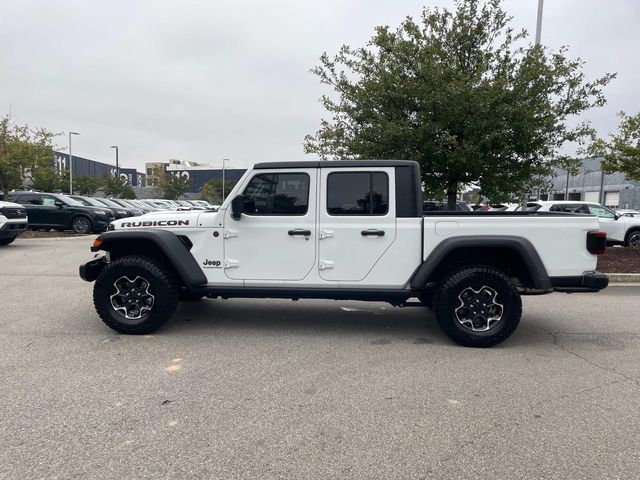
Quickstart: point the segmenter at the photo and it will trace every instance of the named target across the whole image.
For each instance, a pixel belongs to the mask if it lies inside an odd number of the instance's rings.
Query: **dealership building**
[[[557,170],[555,176],[549,179],[553,186],[549,192],[537,194],[534,198],[542,200],[567,200],[596,202],[615,209],[640,209],[640,183],[628,181],[622,173],[616,173],[608,174],[601,171],[601,164],[602,158],[588,158],[582,160],[579,171],[576,175],[572,175],[563,170]]]
[[[241,169],[231,166],[227,166],[223,172],[222,168],[217,168],[207,164],[203,164],[196,162],[172,159],[167,162],[150,162],[145,164],[145,168],[148,185],[156,185],[160,177],[167,174],[183,176],[191,180],[192,184],[187,191],[189,193],[195,193],[199,192],[204,184],[211,179],[222,179],[224,177],[226,182],[238,182],[247,169]]]
[[[97,177],[116,177],[116,167],[113,165],[73,155],[73,167],[72,169],[74,177],[88,176]],[[146,186],[146,174],[137,171],[133,168],[119,167],[119,174],[121,179],[126,181],[133,186]],[[70,169],[69,153],[54,151],[54,167],[60,171]]]

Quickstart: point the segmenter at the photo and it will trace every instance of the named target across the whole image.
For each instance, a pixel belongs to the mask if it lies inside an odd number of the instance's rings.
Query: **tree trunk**
[[[447,191],[447,210],[452,211],[456,211],[457,191],[457,182],[452,182],[448,184]]]

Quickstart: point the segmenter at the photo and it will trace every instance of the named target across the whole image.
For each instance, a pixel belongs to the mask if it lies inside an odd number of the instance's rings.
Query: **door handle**
[[[289,236],[301,236],[299,235],[305,236],[309,236],[311,235],[311,231],[309,230],[299,229],[295,229],[293,230],[289,230],[288,233]]]
[[[384,236],[385,234],[384,230],[373,229],[369,229],[367,230],[362,230],[361,233],[362,236],[376,236],[381,237],[379,236]]]

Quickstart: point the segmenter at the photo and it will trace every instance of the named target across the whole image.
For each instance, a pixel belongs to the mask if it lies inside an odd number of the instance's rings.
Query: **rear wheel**
[[[499,270],[489,266],[477,265],[462,268],[453,272],[444,281],[435,295],[433,311],[438,323],[447,336],[460,345],[474,347],[491,347],[504,341],[514,332],[520,322],[522,307],[520,296],[514,284],[506,274]]]
[[[79,216],[74,218],[71,225],[74,232],[80,234],[86,234],[91,233],[92,229],[92,224],[89,218],[83,216]]]
[[[178,288],[172,272],[163,264],[157,260],[141,256],[126,256],[118,259],[107,265],[99,274],[94,286],[94,305],[101,319],[111,328],[121,333],[132,334],[146,334],[154,331],[165,323],[175,311],[178,299]]]

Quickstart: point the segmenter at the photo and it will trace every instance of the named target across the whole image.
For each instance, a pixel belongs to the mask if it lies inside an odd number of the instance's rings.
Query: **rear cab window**
[[[387,173],[383,172],[331,172],[327,178],[327,214],[332,215],[339,215],[360,216],[387,215],[389,208],[389,179]]]

